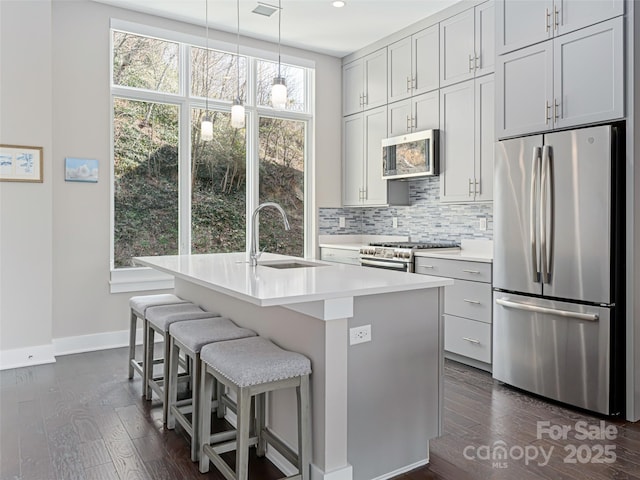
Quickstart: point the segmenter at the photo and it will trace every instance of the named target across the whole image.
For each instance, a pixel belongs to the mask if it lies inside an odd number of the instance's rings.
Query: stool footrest
[[[227,430],[229,431],[224,431],[211,434],[209,438],[209,446],[214,446],[223,442],[233,439],[237,437],[237,430]]]

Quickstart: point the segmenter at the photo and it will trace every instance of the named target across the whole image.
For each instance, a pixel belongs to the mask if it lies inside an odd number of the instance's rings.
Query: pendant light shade
[[[204,141],[211,141],[213,138],[213,124],[211,120],[211,117],[207,114],[201,123],[201,139]]]
[[[278,75],[274,78],[271,93],[271,101],[273,108],[281,110],[285,108],[287,103],[287,90],[285,78],[281,75],[281,55],[280,51],[281,45],[281,12],[282,14],[281,0],[279,0],[278,23]]]
[[[243,128],[245,124],[245,109],[240,99],[236,98],[233,103],[231,111],[231,126],[234,128]]]
[[[279,76],[274,78],[272,87],[271,96],[271,102],[273,107],[281,110],[286,107],[287,99],[287,91],[286,82],[284,77]]]

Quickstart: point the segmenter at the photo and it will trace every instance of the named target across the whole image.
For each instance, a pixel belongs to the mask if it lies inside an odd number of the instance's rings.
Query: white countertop
[[[316,301],[439,287],[452,285],[453,281],[445,278],[376,269],[265,253],[261,257],[257,267],[252,267],[247,263],[247,253],[239,253],[135,257],[135,263],[153,268],[211,289],[260,306],[289,305]],[[315,267],[283,269],[272,268],[261,264],[270,261],[294,261],[321,264]]]
[[[319,247],[326,247],[347,250],[358,250],[363,246],[368,245],[372,242],[397,241],[408,241],[409,237],[407,236],[383,235],[351,235],[319,235],[318,240]]]
[[[428,250],[418,250],[413,254],[416,256],[434,258],[440,258],[456,260],[488,263],[492,263],[493,259],[493,241],[481,239],[473,239],[467,240],[463,239],[461,242],[461,248],[457,251],[438,251],[438,249]]]

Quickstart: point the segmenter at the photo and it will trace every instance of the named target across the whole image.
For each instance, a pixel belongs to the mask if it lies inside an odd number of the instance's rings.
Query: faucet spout
[[[250,249],[249,260],[251,266],[256,266],[261,253],[258,246],[259,241],[257,224],[258,214],[264,207],[273,207],[279,211],[283,219],[285,230],[290,230],[290,225],[285,211],[280,205],[274,202],[266,202],[261,204],[253,211],[251,221],[250,244]]]

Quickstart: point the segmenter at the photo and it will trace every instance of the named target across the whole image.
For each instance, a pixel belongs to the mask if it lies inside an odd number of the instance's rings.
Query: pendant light
[[[209,83],[209,38],[208,15],[208,0],[205,0],[206,43],[205,54],[206,54],[205,65],[205,107],[205,116],[201,123],[201,139],[204,141],[211,141],[213,138],[213,124],[208,109]]]
[[[239,44],[240,39],[239,35],[240,23],[240,17],[239,0],[237,0],[237,48],[236,55],[237,77],[237,95],[233,102],[231,112],[231,126],[234,128],[243,128],[245,124],[245,109],[240,98],[240,67]]]
[[[281,0],[279,0],[278,25],[278,74],[274,79],[271,94],[271,102],[273,107],[280,110],[285,108],[287,101],[287,90],[285,78],[281,74],[281,15],[282,9],[281,4]]]

